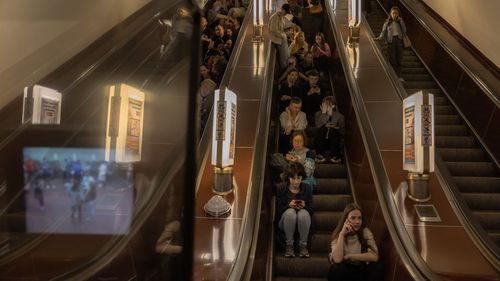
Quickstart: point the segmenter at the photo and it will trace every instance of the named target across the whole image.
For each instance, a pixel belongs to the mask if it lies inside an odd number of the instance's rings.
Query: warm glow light
[[[434,101],[432,93],[428,95],[428,105],[424,104],[424,93],[420,91],[403,100],[403,157],[403,166],[404,170],[419,174],[434,172],[434,114],[433,110],[434,106]],[[428,171],[425,170],[426,163],[428,166]],[[429,157],[424,157],[427,152]],[[428,163],[423,162],[428,161]]]
[[[359,46],[358,44],[351,44],[347,43],[346,45],[346,49],[348,54],[349,62],[355,76],[357,79],[357,74],[358,72],[360,59]]]
[[[355,27],[359,26],[361,19],[361,0],[349,0],[349,7],[348,5],[349,11],[349,16],[348,20],[350,28],[351,27]]]
[[[143,126],[145,93],[135,88],[125,84],[118,84],[110,87],[109,91],[108,110],[106,134],[106,161],[127,162],[135,162],[141,160]]]
[[[212,143],[212,165],[222,168],[234,165],[236,126],[237,104],[237,97],[235,93],[226,88],[225,87],[223,95],[219,89],[215,91],[213,128]]]
[[[263,74],[264,66],[264,48],[262,43],[257,43],[259,44],[253,44],[253,75],[256,76],[260,76]]]

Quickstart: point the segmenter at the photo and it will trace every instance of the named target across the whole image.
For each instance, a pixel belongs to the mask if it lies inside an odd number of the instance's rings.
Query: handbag
[[[409,48],[413,45],[412,44],[409,38],[405,32],[403,35],[403,44],[404,48]]]

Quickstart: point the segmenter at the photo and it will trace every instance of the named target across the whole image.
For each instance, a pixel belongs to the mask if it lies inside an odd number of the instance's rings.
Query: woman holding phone
[[[359,280],[368,281],[381,280],[379,263],[377,262],[379,258],[378,249],[372,233],[366,226],[363,220],[361,208],[352,202],[346,206],[342,215],[332,235],[330,259],[332,265],[329,272],[328,280]]]
[[[295,229],[298,229],[299,235],[299,256],[306,258],[310,256],[307,247],[308,238],[311,222],[311,218],[313,214],[312,189],[308,184],[302,182],[302,179],[306,177],[304,166],[297,162],[291,162],[285,173],[286,182],[278,185],[276,199],[276,210],[279,221],[279,228],[285,232],[286,240],[285,257],[295,257],[294,238]]]

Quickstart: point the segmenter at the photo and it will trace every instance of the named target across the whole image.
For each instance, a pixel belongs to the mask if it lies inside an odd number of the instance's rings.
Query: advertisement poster
[[[432,105],[422,105],[422,136],[422,146],[424,147],[428,147],[432,146]]]
[[[230,137],[229,156],[229,158],[234,159],[235,151],[235,140],[236,120],[236,105],[235,103],[231,103],[231,120]]]
[[[415,148],[415,106],[405,108],[404,114],[404,160],[405,164],[415,164],[416,159]]]
[[[142,101],[137,100],[133,99],[129,99],[127,127],[126,134],[125,150],[125,154],[129,157],[140,157],[140,142],[141,126],[142,108],[143,104]]]
[[[40,124],[58,124],[57,120],[59,105],[59,101],[42,97],[41,99],[40,120]]]

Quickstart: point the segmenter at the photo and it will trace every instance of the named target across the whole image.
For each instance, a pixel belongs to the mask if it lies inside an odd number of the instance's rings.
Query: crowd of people
[[[280,73],[276,95],[278,106],[280,130],[278,144],[278,153],[272,154],[271,163],[280,173],[276,180],[276,220],[278,228],[284,235],[284,256],[288,258],[300,257],[305,258],[310,257],[308,246],[309,235],[314,209],[313,193],[316,183],[314,172],[316,165],[324,163],[341,163],[345,130],[345,119],[338,109],[336,99],[329,83],[328,72],[332,55],[332,50],[326,41],[322,29],[323,10],[320,1],[310,0],[306,1],[288,0],[271,16],[268,24],[270,41],[277,52]],[[380,272],[378,249],[371,232],[365,225],[360,207],[354,204],[348,204],[332,235],[329,260],[332,264],[328,277],[329,280],[378,280]],[[306,132],[314,132],[313,143],[309,144]],[[303,16],[307,13],[307,21]]]

